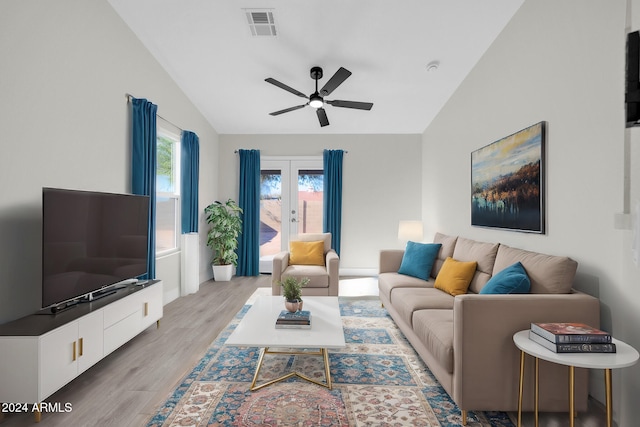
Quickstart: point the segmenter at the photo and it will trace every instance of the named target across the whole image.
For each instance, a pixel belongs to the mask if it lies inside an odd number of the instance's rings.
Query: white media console
[[[154,323],[158,324],[163,315],[163,281],[151,281],[144,285],[130,285],[100,299],[87,303],[83,303],[56,314],[33,314],[0,326],[0,402],[32,405],[43,401],[82,373]],[[39,421],[40,413],[36,412],[36,421]]]

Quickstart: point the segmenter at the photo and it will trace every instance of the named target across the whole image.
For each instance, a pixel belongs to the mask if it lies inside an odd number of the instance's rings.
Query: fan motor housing
[[[321,67],[314,66],[316,67],[312,67],[310,71],[310,75],[312,79],[317,80],[321,79],[323,76],[323,71]]]

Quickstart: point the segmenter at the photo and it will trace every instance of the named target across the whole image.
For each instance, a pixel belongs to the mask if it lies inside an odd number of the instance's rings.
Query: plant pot
[[[285,300],[285,307],[287,311],[292,312],[301,311],[303,307],[303,300],[299,300],[295,299],[297,300]]]
[[[230,281],[232,277],[233,273],[233,264],[227,265],[212,265],[214,281]]]

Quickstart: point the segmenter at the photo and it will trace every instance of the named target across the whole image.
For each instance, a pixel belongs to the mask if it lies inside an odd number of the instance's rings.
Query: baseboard
[[[172,288],[172,289],[165,290],[164,294],[163,295],[163,305],[165,305],[179,298],[180,296],[180,289],[176,288]]]

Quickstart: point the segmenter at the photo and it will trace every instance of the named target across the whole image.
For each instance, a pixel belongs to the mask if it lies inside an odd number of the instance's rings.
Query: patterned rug
[[[340,297],[340,306],[347,345],[342,351],[330,351],[330,364],[333,386],[332,391],[295,377],[253,392],[249,389],[260,352],[260,348],[245,348],[225,346],[225,341],[251,305],[245,305],[228,326],[215,340],[205,355],[147,424],[148,427],[174,426],[461,426],[460,411],[421,360],[377,299],[348,298]],[[277,377],[293,370],[324,382],[324,370],[321,356],[266,355],[258,383]],[[468,426],[514,427],[506,413],[469,412]]]

